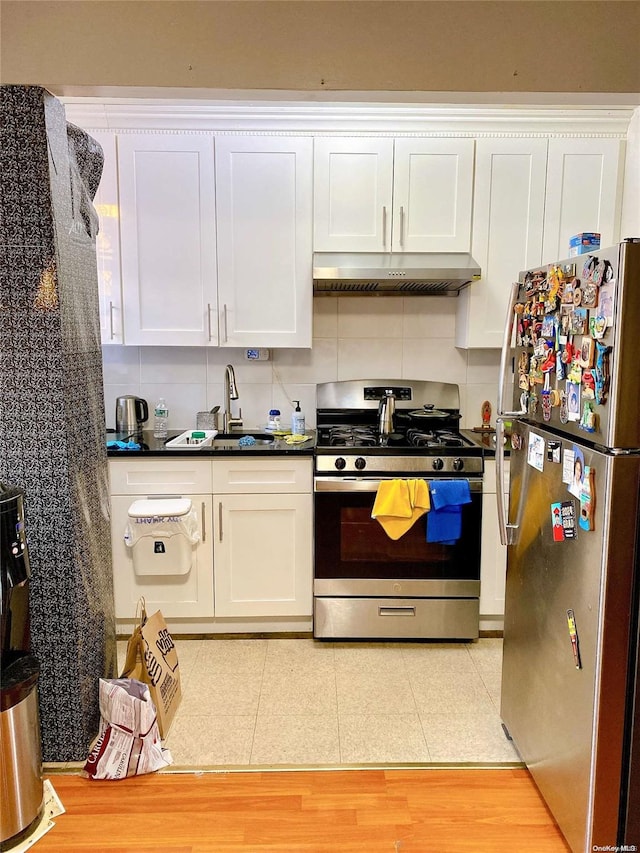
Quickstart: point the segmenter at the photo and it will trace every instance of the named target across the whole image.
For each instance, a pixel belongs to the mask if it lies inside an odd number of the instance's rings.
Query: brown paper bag
[[[161,738],[166,738],[181,699],[180,673],[176,648],[160,609],[148,618],[144,599],[140,599],[136,612],[136,625],[128,642],[125,662],[121,677],[136,679],[149,685],[150,695],[156,707]]]

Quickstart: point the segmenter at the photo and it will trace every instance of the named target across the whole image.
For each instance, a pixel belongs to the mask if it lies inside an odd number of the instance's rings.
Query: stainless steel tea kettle
[[[148,405],[146,400],[133,395],[125,395],[117,398],[116,402],[115,423],[117,433],[135,433],[143,430],[143,424],[147,421],[149,416]]]
[[[396,397],[392,390],[388,389],[385,392],[385,397],[380,399],[378,409],[378,426],[380,437],[388,437],[394,430],[394,418]]]

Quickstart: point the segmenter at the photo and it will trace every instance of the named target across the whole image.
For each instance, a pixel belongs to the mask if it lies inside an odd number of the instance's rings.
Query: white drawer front
[[[147,459],[111,459],[109,464],[111,484],[110,490],[111,494],[130,495],[136,494],[149,495],[177,495],[211,493],[211,462],[206,460],[198,460],[174,458],[169,460]]]
[[[213,492],[217,494],[250,493],[310,493],[312,489],[312,462],[311,458],[295,459],[288,457],[279,457],[275,459],[266,459],[262,458],[253,460],[228,458],[216,460],[212,463],[213,473]]]

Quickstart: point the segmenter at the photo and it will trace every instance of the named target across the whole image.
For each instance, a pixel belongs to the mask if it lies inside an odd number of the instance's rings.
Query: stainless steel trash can
[[[43,787],[40,734],[37,692],[39,665],[33,656],[25,655],[2,672],[2,684],[0,689],[0,798],[2,805],[0,812],[0,850],[8,850],[24,839],[33,829],[42,816],[43,804]]]
[[[29,590],[30,565],[25,532],[23,499],[24,493],[21,488],[0,482],[0,851],[9,850],[29,835],[42,814],[44,794],[42,774],[41,746],[37,690],[40,664],[30,651]]]

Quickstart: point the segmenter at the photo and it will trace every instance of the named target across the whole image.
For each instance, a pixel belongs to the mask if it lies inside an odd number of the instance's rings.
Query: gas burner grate
[[[329,429],[328,442],[330,446],[343,447],[370,447],[375,446],[378,442],[377,432],[372,428],[362,427],[337,426]]]

